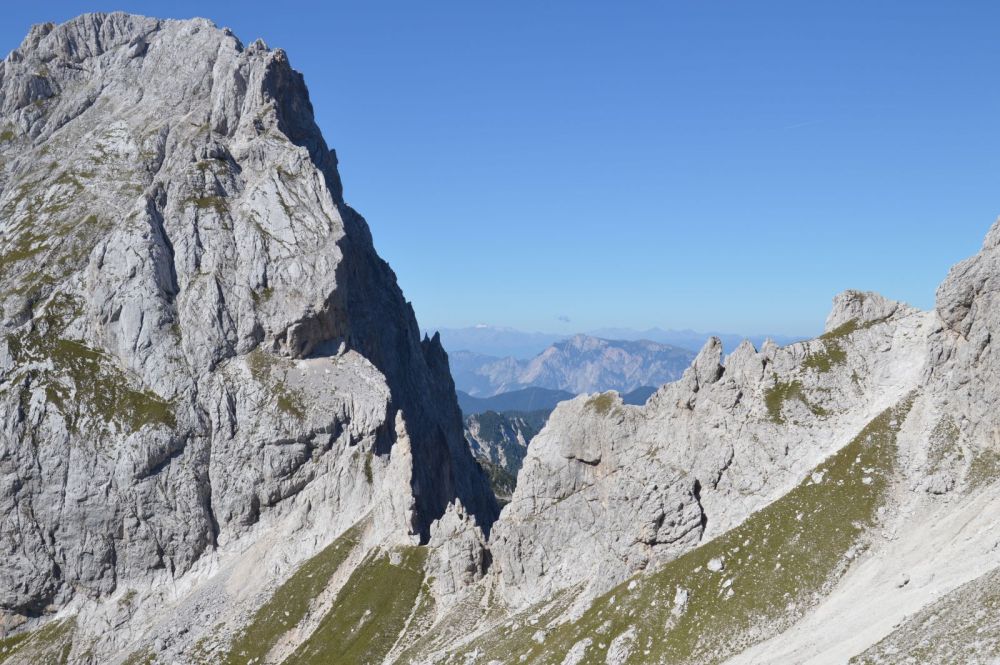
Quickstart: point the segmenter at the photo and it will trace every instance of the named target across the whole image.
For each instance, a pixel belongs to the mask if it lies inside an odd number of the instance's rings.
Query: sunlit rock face
[[[344,202],[335,157],[316,127],[306,87],[283,51],[249,45],[205,20],[167,21],[121,14],[92,14],[59,26],[37,25],[0,66],[0,302],[3,336],[0,345],[0,608],[11,615],[34,616],[81,596],[98,599],[130,580],[161,574],[180,577],[202,557],[248,534],[266,513],[277,511],[307,488],[346,526],[384,504],[378,528],[386,539],[426,541],[432,523],[455,497],[487,529],[497,511],[490,490],[466,448],[446,357],[437,340],[420,340],[414,317],[389,266],[376,255],[366,221]],[[399,439],[406,438],[408,464],[390,474]]]

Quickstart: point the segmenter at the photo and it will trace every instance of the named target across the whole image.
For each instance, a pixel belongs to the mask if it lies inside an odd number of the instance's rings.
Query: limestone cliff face
[[[315,125],[306,87],[284,53],[257,42],[245,48],[234,35],[203,20],[169,21],[119,14],[92,14],[59,26],[39,25],[0,65],[0,546],[0,609],[11,616],[33,616],[78,597],[101,598],[126,582],[155,575],[180,576],[202,557],[249,533],[256,523],[309,488],[327,503],[334,533],[372,512],[384,540],[427,540],[431,525],[455,498],[487,529],[497,510],[487,483],[467,450],[446,356],[437,338],[420,340],[415,318],[388,265],[377,256],[366,221],[344,202],[335,157]],[[390,473],[399,438],[405,437],[409,467]]]

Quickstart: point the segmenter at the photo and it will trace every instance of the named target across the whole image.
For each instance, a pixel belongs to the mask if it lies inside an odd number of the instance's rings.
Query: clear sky
[[[64,20],[84,11],[121,9],[169,17],[206,16],[234,30],[246,44],[258,37],[286,49],[310,87],[319,125],[340,156],[347,200],[368,218],[379,251],[393,266],[422,323],[449,327],[482,323],[564,332],[602,327],[687,327],[730,331],[811,334],[820,330],[832,297],[844,288],[870,289],[929,309],[937,285],[952,264],[975,251],[1000,208],[1000,3],[985,1],[703,2],[473,2],[463,1],[399,2],[104,2],[4,3],[0,37],[4,52],[18,45],[30,23]]]

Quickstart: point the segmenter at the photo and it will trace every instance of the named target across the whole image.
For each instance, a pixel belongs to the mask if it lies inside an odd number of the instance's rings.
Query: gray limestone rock
[[[456,498],[487,531],[498,511],[484,476],[467,450],[446,355],[437,338],[421,340],[414,316],[389,266],[376,255],[366,221],[344,202],[335,156],[316,127],[306,87],[284,52],[257,42],[249,47],[206,20],[172,21],[117,14],[90,14],[61,25],[38,25],[0,65],[0,413],[0,609],[10,615],[38,616],[79,596],[99,599],[126,585],[164,573],[177,578],[215,549],[250,534],[263,515],[291,501],[307,487],[323,488],[332,510],[348,524],[374,511],[385,542],[427,540],[433,523]]]

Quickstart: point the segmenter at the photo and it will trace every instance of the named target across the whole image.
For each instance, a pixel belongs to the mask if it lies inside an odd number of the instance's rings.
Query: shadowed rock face
[[[119,14],[92,14],[59,26],[39,25],[0,65],[0,518],[0,609],[29,616],[80,593],[95,597],[111,592],[121,580],[161,572],[179,576],[208,551],[246,533],[267,511],[276,510],[307,486],[321,485],[348,524],[373,511],[385,539],[428,539],[430,526],[454,497],[486,528],[498,511],[486,482],[466,448],[446,355],[437,338],[420,340],[417,324],[389,266],[376,255],[366,221],[344,202],[335,157],[316,127],[304,82],[283,53],[258,42],[248,46],[205,20],[169,21]],[[388,464],[402,436],[413,458],[406,467]]]

